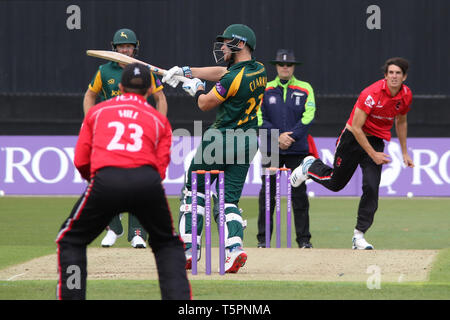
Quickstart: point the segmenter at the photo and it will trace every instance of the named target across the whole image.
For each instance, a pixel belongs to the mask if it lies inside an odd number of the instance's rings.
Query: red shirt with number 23
[[[74,162],[82,177],[88,180],[101,168],[109,166],[124,168],[132,168],[147,165],[153,166],[164,180],[166,169],[170,161],[170,151],[172,136],[172,131],[168,119],[147,103],[143,96],[131,93],[127,93],[98,104],[90,109],[83,122],[75,150]]]

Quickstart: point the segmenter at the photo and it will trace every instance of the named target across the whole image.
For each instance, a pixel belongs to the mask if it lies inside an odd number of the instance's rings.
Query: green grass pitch
[[[367,299],[371,300],[386,299],[450,299],[450,235],[449,230],[450,198],[381,198],[374,224],[367,234],[368,240],[374,244],[375,248],[390,249],[436,249],[441,250],[434,264],[428,281],[419,282],[383,283],[382,290],[369,290],[364,283],[339,282],[267,281],[213,281],[197,280],[191,281],[194,296],[196,300],[259,299],[291,300],[302,299]],[[7,197],[0,197],[0,269],[41,256],[55,253],[56,247],[54,241],[60,227],[76,201],[75,197]],[[350,248],[352,233],[355,223],[358,198],[333,197],[310,198],[311,241],[315,248]],[[159,287],[157,281],[103,280],[88,280],[87,298],[95,300],[160,299]],[[27,300],[54,299],[56,282],[39,280],[18,281],[0,281],[0,300]],[[248,224],[244,241],[246,247],[256,247],[257,199],[248,197],[241,200],[240,207],[244,210],[243,215]],[[178,219],[178,198],[169,198],[175,224]],[[116,242],[116,247],[130,247],[125,235]],[[101,234],[90,246],[99,247],[103,234]],[[217,240],[217,234],[213,231],[213,247]],[[124,229],[128,219],[123,219]],[[56,272],[56,267],[48,272]]]

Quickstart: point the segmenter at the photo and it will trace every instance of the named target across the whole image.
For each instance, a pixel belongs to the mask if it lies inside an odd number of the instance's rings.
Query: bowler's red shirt
[[[87,114],[83,122],[75,150],[74,164],[82,176],[88,180],[101,168],[110,166],[124,168],[133,168],[145,165],[152,166],[160,173],[161,179],[165,179],[165,172],[170,160],[170,152],[172,136],[172,130],[168,119],[147,103],[143,96],[130,93],[126,93],[93,106]]]
[[[367,133],[389,141],[391,138],[391,129],[394,123],[395,116],[399,114],[404,115],[409,112],[412,99],[412,92],[404,83],[395,97],[392,97],[385,79],[383,79],[374,83],[362,91],[356,103],[355,104],[347,124],[352,125],[353,118],[356,108],[363,110],[368,116],[362,130]]]

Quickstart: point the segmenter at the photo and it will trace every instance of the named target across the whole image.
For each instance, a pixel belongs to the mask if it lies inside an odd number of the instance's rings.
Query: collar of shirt
[[[122,95],[124,100],[137,100],[135,99],[142,101],[142,102],[146,102],[146,98],[145,100],[144,96],[134,93],[123,93]]]
[[[289,79],[289,81],[284,84],[281,81],[281,80],[278,75],[275,79],[277,86],[281,87],[283,92],[283,100],[285,103],[286,99],[287,89],[289,85],[290,85],[297,80],[294,75]]]
[[[404,98],[403,97],[406,91],[404,85],[402,84],[400,89],[397,93],[393,98],[387,84],[386,79],[383,79],[382,82],[382,91],[383,91],[389,96],[387,97],[398,99]]]
[[[280,78],[279,77],[278,75],[275,79],[275,80],[278,86],[280,86],[284,88],[285,89],[291,84],[296,81],[297,81],[297,80],[294,75],[289,79],[289,81],[284,84],[282,83]]]
[[[228,68],[228,70],[240,68],[244,65],[247,64],[256,62],[255,61],[255,60],[253,57],[252,59],[239,62],[234,64]]]

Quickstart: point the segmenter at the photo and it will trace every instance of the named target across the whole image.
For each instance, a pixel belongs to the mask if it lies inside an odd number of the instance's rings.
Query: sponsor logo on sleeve
[[[368,95],[364,103],[364,104],[370,108],[372,108],[375,104],[375,102],[373,98],[369,95]]]
[[[218,93],[223,97],[227,96],[226,95],[226,89],[222,86],[220,82],[217,82],[215,86]]]

